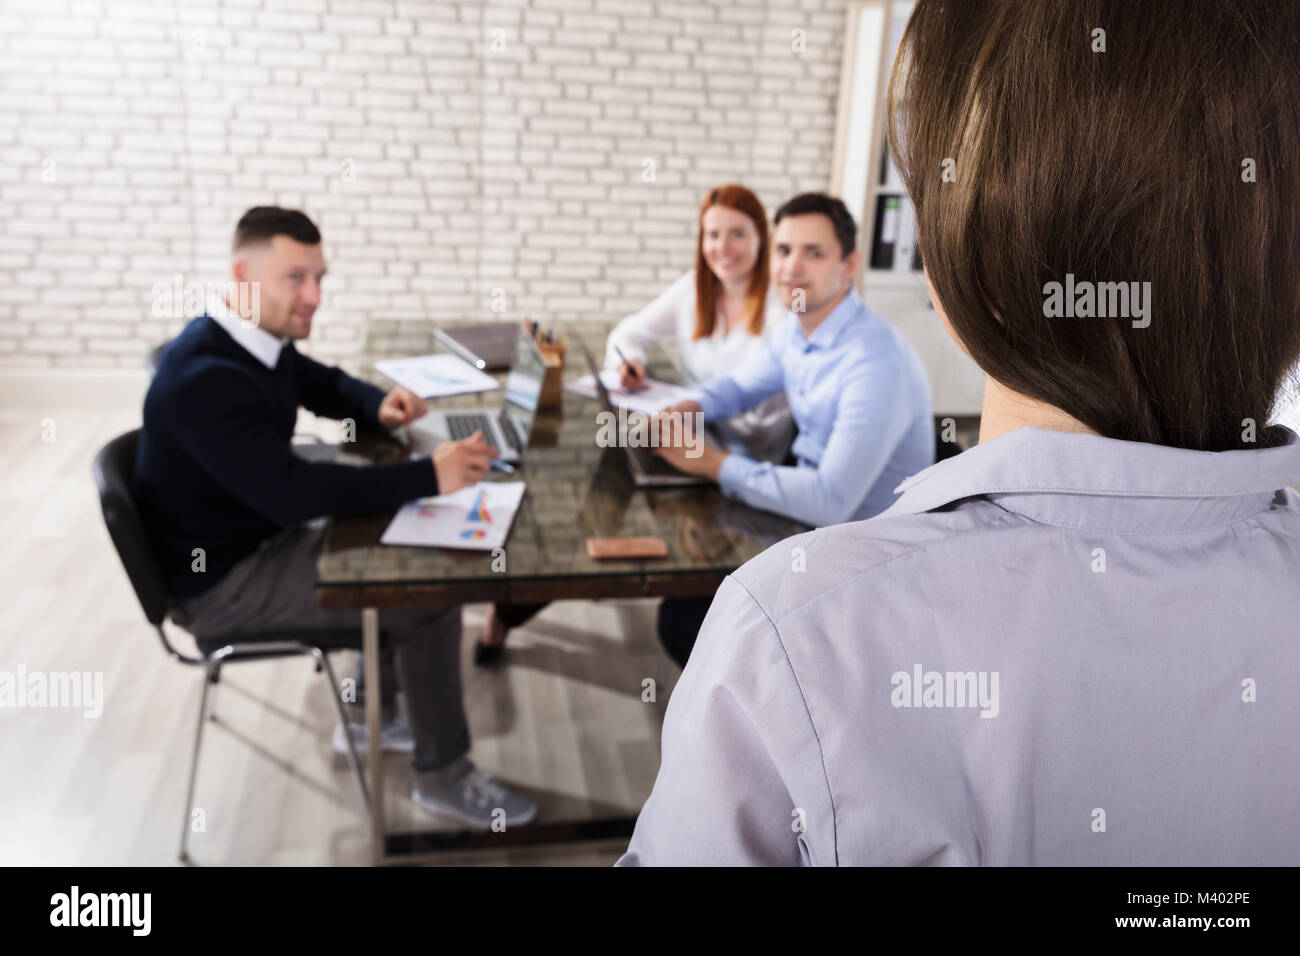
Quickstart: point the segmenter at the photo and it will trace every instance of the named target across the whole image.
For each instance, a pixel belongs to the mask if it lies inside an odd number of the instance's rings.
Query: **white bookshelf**
[[[902,331],[917,349],[929,375],[936,414],[970,415],[979,413],[983,392],[984,372],[949,338],[931,303],[922,271],[870,268],[878,196],[883,193],[906,197],[901,182],[879,183],[882,158],[887,147],[884,134],[884,109],[890,69],[913,4],[910,0],[848,0],[845,39],[831,191],[843,199],[859,224],[858,244],[868,265],[858,279],[858,290],[868,304]]]

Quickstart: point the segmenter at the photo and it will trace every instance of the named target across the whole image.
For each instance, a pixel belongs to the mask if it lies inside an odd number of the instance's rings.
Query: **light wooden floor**
[[[104,528],[90,470],[93,454],[107,439],[138,425],[143,375],[101,394],[33,392],[26,398],[0,385],[0,582],[0,670],[103,671],[105,709],[97,720],[69,710],[0,709],[0,864],[175,864],[198,699],[199,673],[166,658],[145,620]],[[560,602],[511,635],[508,666],[492,672],[473,667],[469,651],[486,606],[465,607],[465,696],[476,763],[532,796],[545,820],[635,815],[649,792],[658,766],[660,724],[677,669],[662,660],[653,632],[655,601]],[[218,722],[208,727],[196,796],[207,830],[191,835],[190,853],[199,864],[363,864],[368,861],[367,820],[355,780],[328,744],[333,725],[326,685],[306,660],[240,664],[224,676],[217,703]],[[447,857],[447,863],[609,865],[624,847],[617,843],[571,849],[492,851]],[[386,756],[388,829],[436,825],[410,802],[410,771],[406,757]],[[641,702],[641,681],[660,677],[656,703]],[[54,419],[55,441],[41,441],[45,418]],[[351,673],[350,653],[334,657],[342,673]],[[188,636],[174,628],[175,640],[189,650]]]

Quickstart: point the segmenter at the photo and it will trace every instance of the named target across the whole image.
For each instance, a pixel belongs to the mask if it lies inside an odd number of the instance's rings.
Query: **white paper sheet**
[[[611,402],[616,406],[647,413],[651,413],[690,398],[690,390],[680,386],[652,379],[647,379],[647,388],[637,391],[627,391],[621,388],[619,372],[614,368],[601,371],[601,378],[609,393]],[[567,390],[588,398],[597,398],[594,375],[588,374],[567,385]]]
[[[456,355],[439,353],[432,355],[380,360],[375,363],[375,369],[401,385],[410,389],[423,399],[496,389],[499,385],[494,378],[475,368]]]
[[[487,551],[503,546],[525,490],[526,482],[480,482],[451,494],[419,499],[403,505],[381,537],[381,544],[477,550]]]

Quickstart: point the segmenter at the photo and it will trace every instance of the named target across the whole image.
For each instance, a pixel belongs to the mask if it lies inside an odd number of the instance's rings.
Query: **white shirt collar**
[[[220,295],[214,295],[209,298],[207,313],[215,321],[239,344],[268,368],[274,369],[278,362],[282,349],[288,340],[278,338],[260,327],[248,324],[244,319],[228,307]]]

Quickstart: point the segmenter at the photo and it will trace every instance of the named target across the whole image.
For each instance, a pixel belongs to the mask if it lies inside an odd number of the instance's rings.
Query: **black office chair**
[[[936,447],[935,462],[937,463],[956,456],[963,450],[956,442],[944,442],[940,436],[936,435]]]
[[[935,463],[954,457],[965,450],[958,440],[950,442],[944,441],[942,436],[946,419],[953,417],[936,415],[934,419],[934,427],[936,439],[936,448]],[[975,429],[978,429],[978,415],[973,420]]]
[[[140,430],[135,429],[110,441],[94,456],[93,471],[107,528],[148,621],[156,628],[166,653],[180,663],[204,668],[204,678],[183,821],[180,860],[188,863],[187,845],[200,750],[207,719],[215,719],[214,709],[210,709],[211,690],[219,680],[222,667],[230,663],[305,655],[314,658],[317,672],[324,672],[339,722],[347,727],[339,686],[325,650],[354,644],[357,632],[351,628],[324,630],[289,630],[272,633],[237,633],[196,640],[200,657],[185,656],[172,645],[163,626],[171,603],[162,570],[144,527],[131,492],[133,471]],[[350,734],[345,733],[349,754],[367,809],[371,799],[360,761]]]

